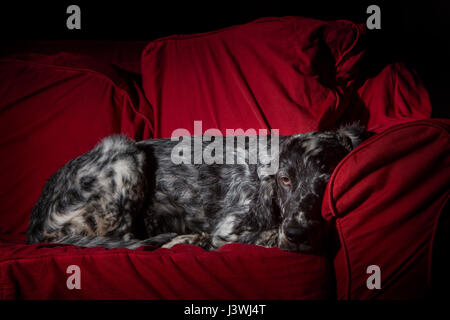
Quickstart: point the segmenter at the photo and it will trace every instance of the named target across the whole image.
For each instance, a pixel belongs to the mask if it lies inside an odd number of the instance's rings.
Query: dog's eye
[[[290,185],[291,183],[290,179],[288,177],[284,176],[283,176],[281,178],[280,176],[280,181],[285,185]]]

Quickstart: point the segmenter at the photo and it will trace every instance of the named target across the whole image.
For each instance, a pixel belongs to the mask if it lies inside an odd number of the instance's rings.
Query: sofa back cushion
[[[63,53],[56,55],[35,55],[15,56],[0,59],[0,234],[22,234],[26,231],[31,210],[38,198],[45,182],[53,173],[68,161],[86,152],[107,135],[121,132],[133,138],[141,139],[152,137],[152,112],[141,91],[135,83],[121,76],[111,66],[84,56]]]
[[[374,75],[361,70],[357,80],[354,81],[352,90],[349,90],[345,98],[348,102],[341,120],[342,123],[349,123],[354,121],[358,121],[366,126],[368,130],[378,133],[392,126],[410,121],[430,118],[432,109],[431,102],[427,91],[415,70],[408,68],[406,64],[398,62],[386,65]]]
[[[340,97],[349,80],[353,77],[362,52],[356,49],[363,28],[348,21],[332,21],[328,22],[299,17],[260,19],[250,23],[207,33],[190,35],[177,35],[150,42],[143,52],[141,60],[144,92],[155,111],[155,137],[170,137],[175,129],[186,128],[193,134],[193,124],[195,120],[202,120],[202,129],[217,128],[225,135],[225,129],[278,129],[285,135],[315,130],[332,126],[343,110],[340,104]]]

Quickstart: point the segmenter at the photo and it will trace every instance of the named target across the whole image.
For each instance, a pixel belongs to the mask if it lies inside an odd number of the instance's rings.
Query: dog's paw
[[[199,246],[205,249],[209,248],[211,244],[211,238],[209,234],[205,233],[200,233],[202,234],[195,234],[181,235],[177,236],[170,241],[163,245],[162,244],[162,248],[166,248],[168,249],[178,244],[190,244]]]
[[[272,230],[268,230],[261,232],[260,236],[257,240],[255,244],[261,246],[270,248],[271,247],[277,246],[279,233],[278,229],[274,229]]]
[[[155,236],[141,241],[141,245],[145,245],[160,246],[167,243],[176,237],[177,237],[177,234],[175,233],[163,233],[165,234],[160,234]]]

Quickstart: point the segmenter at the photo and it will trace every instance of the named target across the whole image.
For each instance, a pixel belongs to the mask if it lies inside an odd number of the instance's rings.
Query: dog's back
[[[223,162],[226,162],[226,154],[233,156],[233,164],[204,163],[204,157],[199,164],[195,164],[196,150],[192,148],[189,161],[180,163],[180,154],[176,154],[177,142],[166,139],[154,139],[137,143],[121,135],[115,135],[104,139],[89,152],[69,162],[56,172],[46,183],[42,193],[32,212],[27,233],[28,243],[43,242],[58,242],[90,246],[119,247],[134,247],[144,244],[163,244],[158,241],[166,241],[175,234],[213,232],[220,220],[232,210],[244,213],[248,211],[257,194],[258,186],[257,164],[249,164],[249,138],[243,138],[244,145],[226,143],[236,137],[230,137],[223,140]],[[149,239],[139,243],[136,224],[145,224],[144,237]],[[201,151],[208,150],[209,144],[205,140],[201,144]],[[167,234],[167,237],[153,238],[161,234]]]
[[[138,149],[134,142],[120,135],[116,135],[105,139],[89,152],[69,162],[55,173],[46,183],[40,197],[31,214],[27,237],[28,243],[41,242],[57,242],[74,235],[89,237],[109,237],[119,239],[125,238],[131,230],[133,217],[141,208],[147,187],[144,169],[146,160],[144,152]]]

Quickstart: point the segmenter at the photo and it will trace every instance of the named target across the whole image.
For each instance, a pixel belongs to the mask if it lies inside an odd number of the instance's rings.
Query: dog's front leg
[[[178,244],[190,244],[199,246],[206,250],[216,249],[226,244],[235,242],[253,244],[269,248],[277,246],[279,230],[277,229],[270,229],[272,230],[258,231],[260,232],[244,231],[237,239],[235,234],[233,238],[235,241],[225,240],[223,236],[215,236],[211,237],[208,233],[180,235],[175,237],[170,241],[160,247],[169,249]]]
[[[229,243],[238,243],[253,244],[265,247],[273,247],[278,245],[279,230],[276,228],[265,230],[257,229],[243,228],[242,215],[238,214],[230,214],[222,220],[212,234],[211,239],[212,248],[218,248]]]

